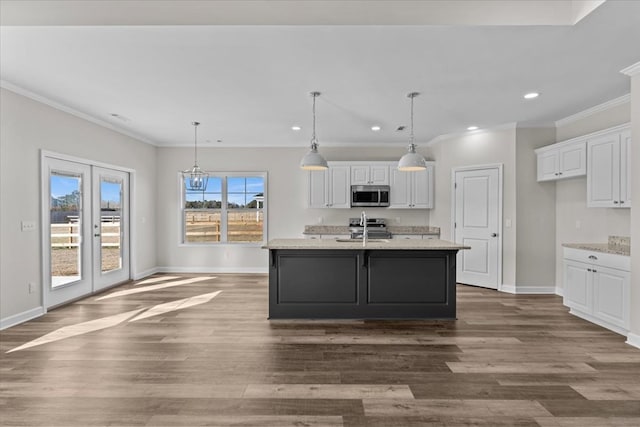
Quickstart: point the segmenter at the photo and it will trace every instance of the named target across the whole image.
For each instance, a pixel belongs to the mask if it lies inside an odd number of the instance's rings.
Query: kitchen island
[[[276,239],[268,242],[263,248],[269,249],[269,315],[270,319],[287,318],[334,318],[381,319],[386,318],[456,319],[456,251],[470,247],[442,240],[369,240],[363,248],[362,242],[345,239]]]

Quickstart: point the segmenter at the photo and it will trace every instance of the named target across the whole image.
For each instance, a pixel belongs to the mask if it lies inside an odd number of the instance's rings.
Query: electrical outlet
[[[28,285],[28,293],[31,294],[34,292],[34,284],[33,282],[29,282]]]
[[[576,229],[580,229],[581,227],[581,222],[580,220],[576,220],[576,221],[575,225]]]
[[[36,227],[34,221],[21,221],[21,231],[25,232],[28,231],[34,231]]]

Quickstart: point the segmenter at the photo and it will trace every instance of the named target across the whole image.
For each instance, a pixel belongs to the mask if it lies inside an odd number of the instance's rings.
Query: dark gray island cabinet
[[[269,249],[269,315],[270,319],[289,318],[312,318],[403,319],[456,319],[456,252],[467,247],[440,240],[401,240],[369,241],[364,248],[361,242],[342,242],[338,240],[298,239],[280,239],[270,241],[264,248]]]

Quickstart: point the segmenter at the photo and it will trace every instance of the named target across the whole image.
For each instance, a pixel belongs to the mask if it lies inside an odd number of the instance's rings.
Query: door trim
[[[479,170],[494,169],[498,169],[498,228],[500,231],[498,238],[497,290],[503,292],[503,270],[502,266],[503,260],[503,235],[504,231],[503,224],[503,163],[496,163],[490,164],[457,167],[451,168],[451,178],[450,182],[451,190],[451,208],[450,229],[451,231],[450,240],[455,242],[456,233],[455,222],[456,214],[455,177],[457,172],[472,171]]]
[[[44,193],[48,188],[48,172],[44,170],[45,166],[45,158],[49,158],[84,164],[90,166],[95,166],[124,172],[129,174],[129,256],[130,269],[129,272],[130,279],[135,276],[137,263],[136,252],[136,233],[137,229],[135,220],[136,216],[135,190],[136,186],[136,171],[130,168],[52,151],[40,149],[40,163],[39,167],[40,173],[40,215],[39,222],[41,230],[40,245],[41,295],[40,301],[42,305],[44,314],[47,310],[46,291],[45,287],[49,279],[48,272],[44,271],[44,261],[49,249],[44,247],[44,242],[47,241],[47,233],[51,232],[40,225],[43,225],[44,215],[48,215],[47,208],[49,204],[49,195]]]

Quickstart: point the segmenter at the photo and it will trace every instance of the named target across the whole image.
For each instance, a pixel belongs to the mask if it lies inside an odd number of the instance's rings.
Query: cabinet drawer
[[[564,258],[567,259],[590,264],[600,266],[612,268],[626,271],[630,271],[630,257],[626,256],[579,249],[569,248],[564,248]]]

